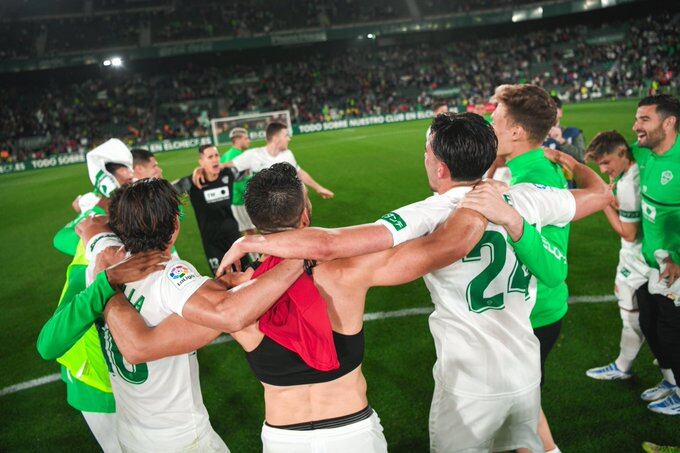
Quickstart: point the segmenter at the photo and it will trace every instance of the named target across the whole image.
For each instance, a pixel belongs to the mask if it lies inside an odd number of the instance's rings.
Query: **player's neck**
[[[540,148],[541,144],[537,143],[522,142],[518,142],[510,145],[510,152],[506,156],[506,161],[509,161],[517,157],[539,148]]]
[[[472,187],[481,181],[481,179],[477,180],[471,181],[458,181],[450,180],[442,182],[438,188],[437,193],[441,195],[456,187]]]
[[[270,155],[274,157],[278,155],[281,151],[280,151],[276,148],[274,144],[267,144],[265,147],[267,151]]]
[[[674,145],[678,137],[677,132],[672,134],[667,134],[665,139],[656,146],[652,150],[655,154],[660,156],[666,154]]]
[[[215,181],[219,177],[219,173],[217,173],[209,171],[205,171],[206,176],[206,180],[209,182]]]

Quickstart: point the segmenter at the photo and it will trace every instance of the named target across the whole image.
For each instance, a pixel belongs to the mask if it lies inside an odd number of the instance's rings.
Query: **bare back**
[[[343,376],[330,382],[290,386],[277,386],[263,383],[265,394],[265,419],[270,425],[280,426],[339,417],[357,412],[365,408],[368,404],[366,394],[367,384],[360,366]],[[314,269],[314,282],[328,306],[328,312],[333,331],[345,335],[353,335],[359,333],[363,327],[363,318],[366,290],[359,285],[353,286],[346,277],[344,267],[351,264],[352,259],[343,259],[321,264]],[[264,336],[254,323],[247,328],[231,335],[248,353],[258,347]]]

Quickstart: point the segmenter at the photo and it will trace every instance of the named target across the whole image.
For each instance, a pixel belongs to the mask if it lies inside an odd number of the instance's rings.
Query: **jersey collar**
[[[533,162],[540,159],[544,157],[543,148],[536,148],[518,156],[508,161],[507,164],[513,174],[514,174],[523,169],[529,168]]]

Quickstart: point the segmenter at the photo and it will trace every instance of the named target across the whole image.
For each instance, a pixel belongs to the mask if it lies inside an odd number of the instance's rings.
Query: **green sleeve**
[[[567,264],[566,255],[560,247],[537,231],[535,227],[529,224],[524,219],[524,230],[520,239],[515,242],[508,235],[508,241],[515,251],[519,259],[529,270],[539,280],[549,287],[555,287],[566,280],[567,272]]]
[[[230,149],[220,157],[220,163],[224,163],[229,162],[235,158],[236,156],[240,154],[239,152],[232,149]]]
[[[75,226],[68,225],[65,226],[56,233],[53,239],[53,246],[59,251],[67,255],[72,256],[76,255],[76,248],[80,239],[75,230]]]
[[[66,353],[82,336],[103,313],[105,304],[116,292],[111,287],[104,272],[100,272],[93,283],[89,287],[74,294],[70,284],[73,276],[74,287],[82,286],[75,280],[82,277],[82,273],[79,277],[77,272],[72,272],[69,276],[69,288],[64,295],[61,303],[53,315],[44,325],[37,340],[37,349],[44,360],[54,360]]]

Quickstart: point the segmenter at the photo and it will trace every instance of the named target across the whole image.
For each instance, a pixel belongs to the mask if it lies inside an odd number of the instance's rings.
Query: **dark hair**
[[[588,147],[585,154],[586,159],[592,161],[596,161],[608,154],[623,150],[627,158],[632,161],[633,159],[632,153],[625,138],[618,132],[616,130],[599,132],[594,138]]]
[[[155,157],[153,153],[145,149],[139,148],[130,150],[133,157],[133,166],[140,165],[144,165],[150,162],[151,158]]]
[[[127,168],[127,166],[119,163],[109,162],[105,164],[105,170],[113,175],[114,175],[116,171],[122,168]]]
[[[207,144],[199,146],[198,150],[199,154],[203,154],[205,150],[215,147],[215,145],[211,144]]]
[[[122,241],[126,250],[132,254],[155,250],[163,251],[167,248],[175,231],[180,202],[178,193],[167,180],[151,178],[139,180],[130,184],[126,184],[113,193],[109,207],[109,225],[113,231]]]
[[[280,131],[289,127],[285,124],[280,122],[273,122],[269,124],[268,124],[266,128],[266,140],[269,141]]]
[[[448,109],[448,103],[446,102],[438,102],[434,104],[433,104],[432,108],[433,112],[442,107],[447,107]]]
[[[561,109],[563,105],[562,100],[557,96],[551,96],[551,97],[555,104],[558,109]]]
[[[495,95],[498,102],[504,104],[512,122],[522,127],[527,133],[530,140],[535,143],[542,143],[546,137],[550,129],[555,125],[557,116],[557,107],[548,93],[536,85],[502,85],[497,88]]]
[[[638,103],[638,107],[656,105],[656,109],[660,116],[665,120],[667,117],[672,116],[676,118],[675,127],[676,132],[680,130],[680,101],[676,98],[670,95],[664,94],[660,94],[656,95],[650,96],[644,98]]]
[[[253,223],[261,232],[273,232],[297,227],[305,205],[304,186],[298,177],[296,168],[288,163],[277,163],[253,176],[248,183],[245,195],[245,207]]]
[[[496,158],[498,143],[497,138],[491,126],[479,115],[467,112],[465,113],[444,113],[435,117],[431,125],[431,145],[435,156],[446,164],[451,174],[452,179],[459,181],[472,181],[481,178]]]

